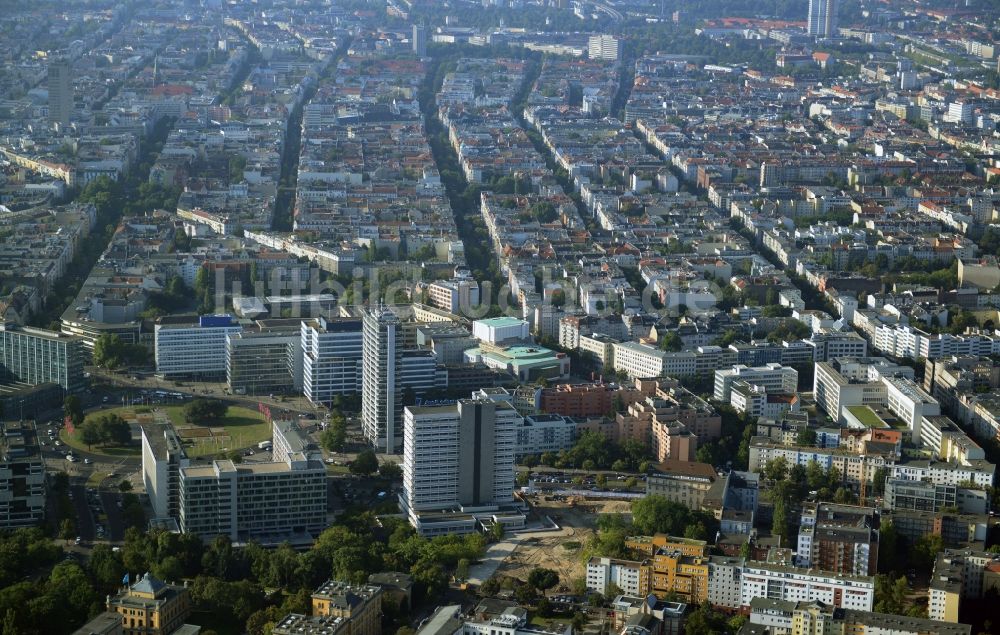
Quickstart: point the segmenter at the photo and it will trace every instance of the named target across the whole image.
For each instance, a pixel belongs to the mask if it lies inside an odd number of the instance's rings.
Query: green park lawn
[[[271,438],[271,427],[259,412],[245,407],[230,406],[226,416],[212,424],[205,426],[186,423],[184,415],[184,405],[158,408],[174,425],[185,444],[187,455],[193,457],[211,455],[222,451],[255,446],[260,442]],[[60,440],[69,447],[75,450],[116,457],[130,457],[140,455],[141,449],[138,443],[123,447],[95,445],[88,449],[80,439],[79,428],[70,435],[64,428],[60,433]],[[124,407],[97,411],[89,414],[85,420],[107,414],[117,414],[131,422],[135,417],[135,407]]]
[[[113,457],[130,457],[139,455],[141,451],[139,444],[133,444],[126,446],[104,446],[100,444],[89,447],[80,440],[80,429],[78,426],[71,435],[65,428],[60,430],[59,438],[65,445],[74,450]],[[118,414],[127,420],[134,415],[134,408],[130,407],[120,407],[92,412],[85,417],[84,424],[90,419],[105,415]]]
[[[184,406],[167,406],[162,409],[185,441],[185,445],[188,456],[195,457],[215,454],[225,449],[229,450],[256,446],[259,442],[271,439],[271,426],[258,411],[238,406],[230,406],[227,415],[214,424],[202,426],[186,423],[184,415]],[[209,430],[212,436],[191,436],[195,434],[202,434]]]

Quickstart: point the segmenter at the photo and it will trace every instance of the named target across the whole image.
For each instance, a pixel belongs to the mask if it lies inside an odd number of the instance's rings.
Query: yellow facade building
[[[707,601],[708,593],[708,559],[706,554],[707,542],[658,534],[653,536],[633,536],[626,539],[626,546],[633,551],[646,557],[640,568],[639,588],[644,595],[652,593],[659,597],[678,596],[682,601],[698,603]]]
[[[328,580],[312,594],[312,616],[328,616],[344,618],[348,621],[346,635],[381,635],[381,606],[382,588],[372,585],[352,585],[338,580]]]
[[[107,610],[122,615],[122,631],[124,635],[168,635],[182,626],[191,611],[191,603],[188,589],[184,587],[165,583],[146,573],[140,580],[107,601]]]

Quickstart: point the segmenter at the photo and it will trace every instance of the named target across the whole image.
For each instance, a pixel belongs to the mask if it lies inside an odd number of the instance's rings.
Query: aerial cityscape
[[[1000,632],[1000,501],[995,469],[1000,459],[1000,1],[983,0],[0,0],[0,635],[980,635]]]

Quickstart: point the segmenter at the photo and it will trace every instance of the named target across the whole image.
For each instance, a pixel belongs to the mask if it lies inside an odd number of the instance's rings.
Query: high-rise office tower
[[[619,58],[619,40],[613,36],[605,35],[596,35],[590,37],[588,41],[588,50],[589,58],[594,60],[617,61]]]
[[[427,27],[422,25],[413,25],[412,30],[412,37],[413,51],[422,57],[426,56],[427,48]]]
[[[453,405],[425,407],[406,407],[404,415],[403,491],[399,499],[413,526],[423,535],[441,533],[462,533],[475,529],[475,516],[492,516],[501,506],[510,504],[513,496],[516,425],[521,418],[510,404],[486,399],[464,399]]]
[[[837,16],[839,9],[839,0],[809,0],[808,15],[808,34],[812,36],[823,38],[834,37],[837,33]]]
[[[68,61],[62,60],[54,60],[49,63],[48,70],[49,114],[49,120],[52,125],[68,126],[72,115],[74,102],[72,79],[72,67]]]
[[[379,306],[367,311],[363,319],[362,425],[364,437],[372,446],[387,453],[398,453],[403,445],[402,422],[402,406],[400,376],[400,354],[402,346],[401,326],[397,316],[384,306]]]

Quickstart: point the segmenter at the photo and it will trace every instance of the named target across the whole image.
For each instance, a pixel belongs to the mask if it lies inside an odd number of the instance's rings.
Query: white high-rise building
[[[368,311],[363,318],[363,341],[362,429],[366,440],[380,451],[388,453],[399,453],[403,446],[402,421],[402,404],[400,374],[401,333],[399,319],[388,308],[380,306]]]
[[[511,404],[483,399],[464,399],[453,405],[428,407],[406,407],[404,414],[403,488],[399,499],[412,524],[421,534],[466,533],[476,529],[480,517],[494,517],[501,505],[509,505],[513,500],[516,427],[521,418]]]
[[[617,61],[619,58],[619,40],[613,36],[605,35],[596,35],[589,38],[588,44],[589,58],[597,60]]]
[[[352,394],[362,392],[362,365],[363,339],[362,318],[327,318],[321,317],[313,320],[304,320],[301,324],[301,342],[303,367],[302,385],[305,396],[313,403],[329,404],[336,395]]]
[[[839,9],[839,0],[810,0],[808,10],[808,34],[815,37],[828,38],[837,35],[837,16]]]
[[[190,463],[180,439],[173,427],[168,424],[141,424],[142,467],[143,481],[156,519],[176,518],[179,513],[179,505],[180,469],[189,467]]]

